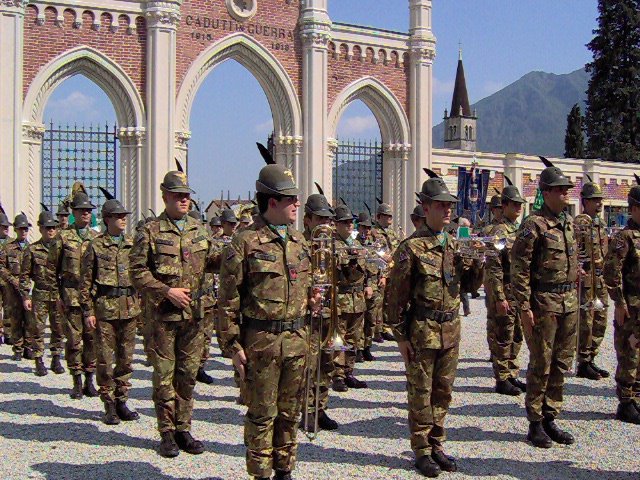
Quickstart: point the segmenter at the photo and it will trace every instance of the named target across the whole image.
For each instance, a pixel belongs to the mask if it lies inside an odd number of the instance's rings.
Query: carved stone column
[[[335,159],[337,154],[338,146],[338,140],[331,138],[327,142],[327,150],[326,161],[328,166],[331,170],[331,180],[323,185],[321,184],[324,191],[326,197],[330,203],[334,202],[335,198],[334,200],[333,185],[333,167]]]
[[[20,159],[22,134],[21,119],[22,115],[23,73],[23,29],[25,9],[28,2],[21,0],[0,0],[0,172],[0,199],[7,212],[13,212],[17,210],[26,208],[24,204],[26,198],[22,189],[16,187],[21,183],[17,170],[25,168]]]
[[[132,220],[129,224],[129,231],[135,226],[135,222],[142,217],[141,194],[142,177],[143,179],[141,161],[145,156],[145,148],[146,132],[144,128],[138,127],[122,127],[119,131],[120,154],[121,164],[120,176],[122,199],[126,207],[130,209],[132,213]]]
[[[9,216],[13,213],[24,211],[31,220],[35,219],[40,211],[39,206],[41,199],[42,186],[41,163],[41,151],[42,143],[45,131],[45,125],[26,122],[22,125],[21,138],[21,147],[20,162],[16,164],[16,173],[22,178],[27,180],[26,185],[18,184],[11,188],[14,192],[15,204],[11,207],[3,204]]]
[[[407,184],[407,164],[411,150],[411,146],[407,144],[389,144],[384,146],[383,155],[383,191],[384,201],[389,203],[393,210],[395,228],[400,227],[406,232],[408,232],[408,217],[412,210],[413,202],[407,204],[403,194],[405,185]]]
[[[281,136],[274,138],[275,156],[276,162],[284,166],[295,173],[297,167],[300,163],[300,157],[302,149],[303,141],[302,137],[290,136]]]
[[[180,17],[180,0],[171,0],[159,1],[151,0],[146,3],[145,14],[147,25],[147,55],[146,103],[147,113],[147,163],[144,167],[145,174],[142,178],[145,187],[141,194],[143,209],[151,208],[161,210],[162,202],[159,186],[166,172],[174,168],[174,138],[176,79],[176,32]]]

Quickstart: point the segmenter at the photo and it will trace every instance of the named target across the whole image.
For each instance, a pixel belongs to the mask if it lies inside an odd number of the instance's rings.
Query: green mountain
[[[476,110],[478,118],[477,130],[479,151],[500,153],[514,152],[562,157],[564,152],[564,139],[567,116],[575,103],[580,103],[583,114],[586,98],[586,92],[589,76],[583,68],[568,74],[559,75],[542,72],[530,72],[512,84],[471,106]],[[444,121],[433,128],[434,147],[444,148]]]

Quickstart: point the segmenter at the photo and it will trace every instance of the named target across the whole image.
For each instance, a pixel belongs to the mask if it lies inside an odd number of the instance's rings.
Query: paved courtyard
[[[99,399],[70,400],[69,395],[70,375],[49,375],[40,379],[32,374],[32,362],[12,362],[8,346],[0,347],[0,479],[134,480],[246,479],[242,436],[243,408],[235,404],[236,393],[229,364],[216,349],[208,371],[217,379],[213,386],[198,384],[193,429],[194,436],[205,441],[206,452],[198,457],[184,454],[173,460],[160,458],[155,451],[158,441],[151,395],[151,369],[143,365],[142,348],[138,345],[130,404],[142,414],[140,421],[111,427],[101,424],[102,405]],[[570,447],[555,446],[549,450],[537,450],[525,442],[527,423],[524,416],[523,397],[506,397],[495,394],[485,338],[485,311],[482,299],[472,300],[472,315],[464,320],[461,356],[452,405],[448,419],[448,452],[458,458],[459,473],[442,474],[440,478],[559,479],[588,479],[607,480],[640,479],[640,426],[624,424],[614,419],[616,404],[613,379],[592,382],[570,376],[566,390],[566,403],[560,422],[576,435],[578,443]],[[403,366],[394,343],[387,342],[375,349],[376,361],[358,365],[359,375],[369,383],[370,389],[331,395],[331,413],[341,426],[337,433],[322,432],[313,443],[302,436],[296,479],[418,479],[408,441],[405,386]],[[609,329],[600,360],[601,365],[613,372],[616,363]],[[527,352],[524,348],[522,361],[525,366]]]

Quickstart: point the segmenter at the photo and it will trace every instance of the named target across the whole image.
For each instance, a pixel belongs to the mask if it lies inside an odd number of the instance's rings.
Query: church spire
[[[470,107],[462,59],[462,49],[460,45],[459,52],[459,58],[457,68],[454,91],[450,113],[452,117],[464,116],[465,117],[472,117],[472,113]]]

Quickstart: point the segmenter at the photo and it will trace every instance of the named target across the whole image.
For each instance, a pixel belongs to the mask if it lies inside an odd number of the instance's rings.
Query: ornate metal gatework
[[[383,194],[382,168],[383,150],[381,143],[377,141],[350,141],[342,142],[338,141],[333,164],[333,188],[334,204],[335,206],[341,197],[355,213],[365,210],[365,201],[370,207],[375,215],[376,204],[376,198],[382,198]]]
[[[71,187],[76,180],[82,181],[95,205],[102,199],[102,194],[97,188],[101,186],[116,194],[117,130],[116,126],[61,126],[54,126],[52,121],[44,134],[42,149],[42,202],[54,211],[59,203],[70,193]]]

